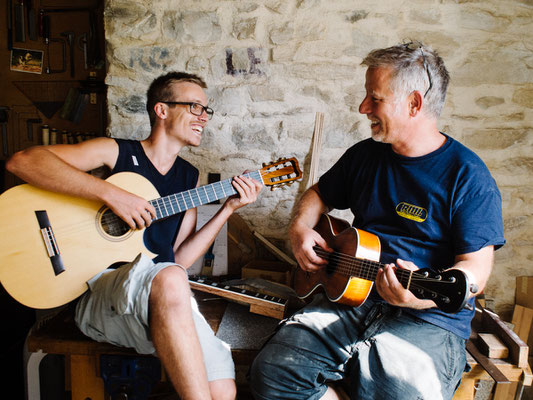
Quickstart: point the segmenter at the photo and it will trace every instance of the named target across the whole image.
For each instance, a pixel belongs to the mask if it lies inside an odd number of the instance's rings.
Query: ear
[[[154,111],[158,118],[162,119],[166,119],[168,116],[168,107],[164,104],[159,102],[154,105]]]
[[[416,117],[416,116],[421,110],[424,100],[425,100],[422,94],[417,90],[415,90],[410,94],[409,101],[409,115],[412,117]]]

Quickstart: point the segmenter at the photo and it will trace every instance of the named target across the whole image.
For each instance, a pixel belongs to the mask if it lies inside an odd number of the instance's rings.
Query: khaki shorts
[[[89,290],[79,300],[76,308],[75,319],[80,330],[86,335],[99,342],[107,342],[118,346],[134,348],[140,354],[156,354],[149,332],[148,319],[149,296],[153,279],[162,269],[177,264],[169,263],[155,263],[148,257],[140,253],[134,261],[118,268],[105,270],[88,282]],[[196,329],[202,349],[205,367],[209,381],[224,379],[235,379],[235,369],[229,345],[217,338],[205,319],[200,313],[195,299],[191,296],[191,305]]]

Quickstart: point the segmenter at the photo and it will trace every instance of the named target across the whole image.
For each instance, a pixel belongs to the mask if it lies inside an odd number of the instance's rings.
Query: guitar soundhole
[[[104,206],[103,208],[99,210],[97,217],[97,224],[99,231],[105,235],[108,238],[112,240],[119,240],[123,239],[128,236],[133,232],[129,226],[108,208]]]

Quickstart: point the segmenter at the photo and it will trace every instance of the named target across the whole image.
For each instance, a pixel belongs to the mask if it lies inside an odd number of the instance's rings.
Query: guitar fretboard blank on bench
[[[189,280],[191,288],[208,293],[214,294],[237,302],[250,305],[250,311],[259,314],[280,319],[284,319],[285,310],[288,301],[282,298],[249,290],[222,284],[199,277],[191,276]]]

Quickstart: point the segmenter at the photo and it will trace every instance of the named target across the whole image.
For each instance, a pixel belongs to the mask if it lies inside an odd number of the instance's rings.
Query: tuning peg
[[[470,284],[470,288],[469,288],[471,293],[474,294],[476,294],[479,290],[479,288],[477,284]]]

